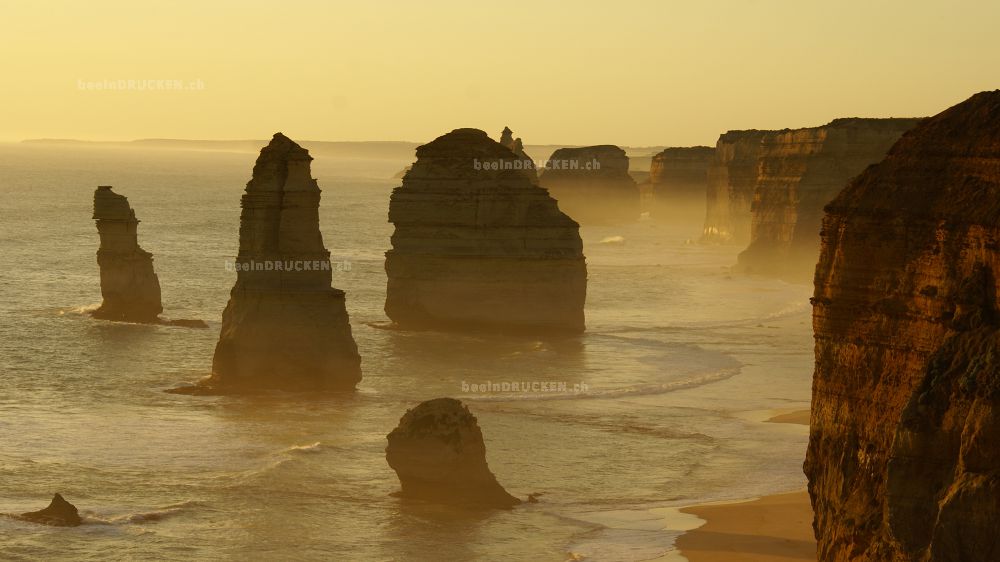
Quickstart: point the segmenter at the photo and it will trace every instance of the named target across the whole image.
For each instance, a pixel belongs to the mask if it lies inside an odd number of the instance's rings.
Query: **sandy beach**
[[[694,515],[706,521],[704,525],[686,533],[677,540],[677,547],[690,562],[776,562],[794,560],[816,560],[816,544],[812,527],[813,514],[807,491],[794,492],[774,495],[743,502],[694,506],[681,509],[683,513]],[[772,416],[766,422],[808,425],[810,412],[805,409]]]
[[[774,495],[747,502],[698,506],[683,508],[682,512],[692,514],[707,521],[704,525],[681,536],[676,543],[680,551],[690,562],[785,562],[793,560],[816,560],[816,545],[811,524],[813,516],[807,491]]]

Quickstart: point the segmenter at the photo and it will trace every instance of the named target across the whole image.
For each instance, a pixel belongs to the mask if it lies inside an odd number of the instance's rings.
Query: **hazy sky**
[[[262,139],[279,130],[294,138],[317,140],[428,140],[457,127],[479,127],[494,135],[507,124],[528,143],[655,145],[711,144],[726,129],[812,126],[843,116],[909,116],[933,114],[979,91],[1000,87],[999,2],[865,1],[597,1],[527,2],[363,1],[26,1],[0,0],[0,140],[46,137],[121,140],[139,138]],[[204,89],[96,91],[81,82],[179,80],[186,86],[200,80]]]

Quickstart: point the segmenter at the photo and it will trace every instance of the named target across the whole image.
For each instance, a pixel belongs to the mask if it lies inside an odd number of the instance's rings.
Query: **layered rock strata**
[[[715,151],[713,147],[695,146],[697,147],[673,147],[665,149],[653,156],[649,174],[649,184],[650,196],[649,209],[653,218],[664,218],[691,215],[692,208],[705,209],[708,184],[708,169],[714,157]]]
[[[237,261],[237,280],[223,314],[220,338],[215,351],[212,375],[200,388],[218,392],[238,392],[277,389],[295,391],[352,389],[361,378],[360,359],[351,330],[343,291],[331,287],[332,271],[329,253],[323,243],[318,214],[321,192],[310,171],[311,159],[307,151],[278,132],[260,153],[242,199],[239,250]]]
[[[510,508],[522,502],[505,491],[488,467],[483,436],[475,417],[462,402],[451,398],[441,398],[427,401],[406,412],[397,426],[387,437],[386,459],[391,468],[396,472],[401,484],[400,497],[481,508]]]
[[[703,242],[745,245],[749,242],[751,229],[751,207],[758,174],[758,161],[762,146],[762,139],[774,131],[756,130],[729,131],[721,135],[717,142],[715,152],[707,173],[706,214],[702,237]]]
[[[539,181],[559,203],[561,209],[576,220],[584,224],[603,224],[628,222],[638,219],[640,212],[640,192],[636,182],[629,173],[629,159],[624,150],[611,144],[577,148],[560,148],[553,153],[539,177]]]
[[[395,226],[385,264],[388,280],[385,312],[399,327],[407,329],[480,329],[519,332],[583,332],[587,273],[578,224],[561,211],[554,198],[509,164],[520,157],[478,129],[457,129],[417,149],[417,161],[390,198],[389,219]]]
[[[1000,270],[1000,91],[982,93],[918,125],[894,145],[885,159],[856,178],[825,208],[813,303],[816,359],[809,444],[804,467],[814,508],[819,560],[984,561],[1000,560],[1000,353],[1000,317],[997,287]]]
[[[146,323],[159,323],[158,315],[162,312],[160,284],[153,267],[153,255],[140,247],[137,240],[137,229],[139,222],[126,197],[113,192],[111,186],[99,186],[94,195],[94,217],[100,238],[100,246],[97,254],[103,303],[91,314],[96,318],[119,321]]]
[[[738,270],[750,273],[771,275],[792,279],[805,279],[812,275],[819,250],[819,235],[824,205],[831,201],[849,181],[868,166],[881,160],[903,133],[916,125],[919,119],[873,119],[847,118],[835,120],[824,126],[775,132],[762,138],[758,164],[758,172],[751,209],[751,238],[749,246],[738,257]]]

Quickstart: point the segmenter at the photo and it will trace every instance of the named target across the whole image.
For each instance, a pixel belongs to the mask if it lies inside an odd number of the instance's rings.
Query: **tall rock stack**
[[[242,201],[239,253],[237,259],[237,280],[224,312],[220,338],[215,351],[212,377],[203,385],[216,392],[239,392],[276,389],[296,391],[352,389],[361,378],[360,359],[351,331],[343,291],[331,287],[332,269],[319,227],[320,188],[311,176],[309,152],[278,132],[259,155]]]
[[[534,161],[527,154],[524,150],[522,141],[520,137],[514,139],[512,130],[505,126],[501,134],[500,144],[512,151],[518,158],[521,168],[526,176],[534,183],[538,183],[538,178]]]
[[[880,161],[903,133],[916,125],[919,119],[871,119],[848,118],[835,120],[824,126],[783,131],[767,136],[762,140],[758,166],[758,173],[751,210],[752,217],[750,245],[739,256],[738,269],[750,273],[771,275],[792,279],[806,279],[812,274],[819,251],[819,235],[824,206],[833,199],[848,182],[870,165]]]
[[[581,223],[602,224],[628,222],[638,219],[640,212],[640,191],[635,181],[629,174],[629,160],[624,150],[611,144],[577,148],[562,148],[555,151],[540,176],[539,181],[559,203],[562,210]]]
[[[678,216],[690,216],[692,208],[704,209],[706,204],[706,196],[708,184],[708,169],[714,157],[715,148],[702,146],[694,147],[673,147],[665,149],[653,156],[650,169],[651,215],[655,218]]]
[[[100,245],[97,255],[101,281],[102,305],[91,314],[96,318],[137,323],[159,323],[158,315],[162,312],[160,284],[153,267],[153,255],[141,248],[137,241],[137,227],[139,222],[125,197],[113,192],[111,186],[99,186],[94,195],[94,215],[100,239]]]
[[[586,289],[586,265],[577,223],[561,212],[555,200],[512,165],[519,157],[477,129],[457,129],[417,149],[417,161],[390,198],[389,219],[395,226],[385,264],[388,280],[385,312],[401,328],[461,329],[476,328],[522,332],[583,332]]]
[[[1000,338],[998,290],[1000,256],[1000,91],[982,93],[918,125],[895,144],[884,160],[856,177],[827,207],[823,224],[820,260],[816,270],[813,320],[816,341],[810,438],[805,465],[814,510],[820,560],[993,561],[1000,559]]]
[[[702,242],[745,245],[749,242],[751,230],[751,208],[758,172],[758,162],[762,147],[762,140],[775,131],[755,130],[727,131],[718,139],[714,156],[708,171],[708,183],[705,221],[702,238]]]

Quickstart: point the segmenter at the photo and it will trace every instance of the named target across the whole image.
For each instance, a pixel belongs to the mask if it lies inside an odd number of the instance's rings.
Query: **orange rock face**
[[[810,441],[804,468],[808,477],[821,560],[926,560],[983,561],[1000,559],[1000,373],[1000,317],[997,298],[997,279],[1000,263],[1000,91],[982,93],[926,121],[904,135],[882,162],[867,169],[827,206],[821,237],[821,257],[816,270],[813,320],[816,342]]]

